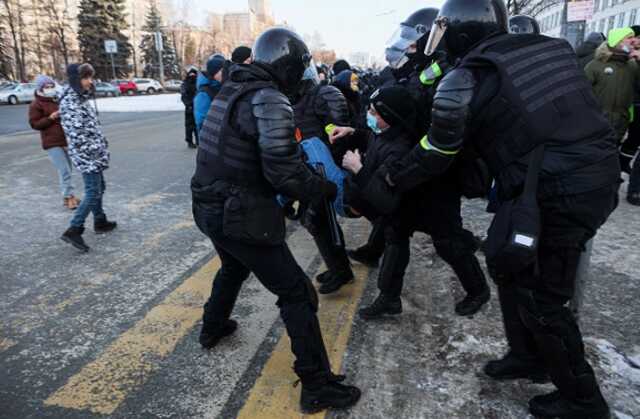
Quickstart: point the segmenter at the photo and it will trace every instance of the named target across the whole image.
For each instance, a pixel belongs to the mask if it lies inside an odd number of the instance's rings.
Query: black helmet
[[[463,56],[476,44],[494,34],[507,32],[507,10],[503,0],[447,0],[442,7],[431,31],[429,40],[426,49],[426,54],[431,55],[436,49],[440,42],[444,37],[444,47],[451,58],[458,58]]]
[[[537,21],[533,17],[526,15],[514,15],[509,20],[509,28],[511,33],[516,34],[540,34],[540,27]]]
[[[300,36],[290,30],[283,28],[271,28],[262,33],[256,41],[252,50],[253,56],[253,63],[265,68],[276,80],[287,93],[296,91],[307,69],[310,65],[312,58],[308,48]]]
[[[409,52],[411,45],[416,45],[416,53],[423,54],[429,34],[434,21],[438,15],[438,9],[434,8],[423,8],[413,13],[403,22],[392,36],[387,43],[387,47],[385,52],[386,60],[392,68],[397,69],[403,66],[411,57],[412,52]]]

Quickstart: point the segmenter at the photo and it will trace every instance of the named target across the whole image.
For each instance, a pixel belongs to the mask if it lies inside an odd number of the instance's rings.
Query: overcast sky
[[[340,56],[357,51],[365,51],[380,57],[384,50],[384,44],[392,34],[396,26],[414,11],[424,7],[437,7],[442,4],[443,0],[318,0],[314,1],[304,0],[271,0],[272,8],[277,22],[285,21],[301,34],[312,34],[316,30],[321,34],[329,49],[335,49]],[[248,9],[248,1],[242,0],[173,0],[177,6],[183,1],[190,1],[194,6],[190,18],[193,23],[202,25],[208,11],[223,12],[236,12]]]

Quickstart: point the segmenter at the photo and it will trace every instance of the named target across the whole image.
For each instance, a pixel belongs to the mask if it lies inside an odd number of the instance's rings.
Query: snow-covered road
[[[129,96],[124,96],[113,98],[105,98],[97,100],[97,105],[100,112],[150,112],[173,111],[183,111],[184,107],[180,98],[180,94],[176,93],[170,94],[151,95]]]

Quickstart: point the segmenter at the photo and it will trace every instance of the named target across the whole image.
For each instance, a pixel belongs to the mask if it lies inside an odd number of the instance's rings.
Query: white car
[[[138,93],[154,94],[160,92],[164,90],[162,85],[158,81],[151,79],[134,79],[133,81],[137,87]]]
[[[172,79],[165,82],[165,89],[168,91],[172,91],[179,92],[181,91],[181,87],[183,82],[180,80],[176,80]]]
[[[0,92],[0,103],[7,103],[13,105],[23,102],[30,102],[34,100],[34,96],[36,88],[36,83],[20,83],[9,87],[3,88]]]

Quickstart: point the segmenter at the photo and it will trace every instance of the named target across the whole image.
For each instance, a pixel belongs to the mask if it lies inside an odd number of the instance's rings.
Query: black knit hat
[[[340,73],[345,70],[350,70],[351,68],[350,64],[345,60],[344,59],[340,59],[335,62],[332,68],[334,74],[336,75]]]
[[[238,64],[244,63],[248,58],[250,58],[252,52],[251,48],[244,46],[239,46],[232,52],[231,59],[232,62]]]
[[[631,26],[631,28],[634,32],[635,36],[636,37],[640,36],[640,25],[635,25]]]
[[[407,129],[412,129],[415,124],[416,112],[416,105],[414,100],[410,93],[404,88],[395,86],[380,89],[376,91],[371,95],[370,102],[383,120],[391,126],[401,126]]]

